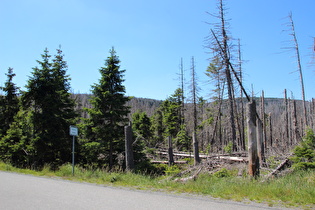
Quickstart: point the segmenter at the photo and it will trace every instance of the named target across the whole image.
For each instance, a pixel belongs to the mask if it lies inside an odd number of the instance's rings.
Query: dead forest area
[[[235,140],[236,146],[233,148],[231,131],[229,123],[228,100],[224,100],[220,103],[216,101],[210,102],[206,102],[198,106],[198,125],[197,133],[200,163],[194,166],[193,129],[193,106],[190,102],[184,104],[185,131],[188,137],[188,146],[183,146],[179,141],[178,137],[172,138],[164,135],[162,142],[149,143],[150,139],[145,139],[145,137],[134,131],[133,138],[133,142],[143,141],[145,145],[145,152],[151,163],[156,164],[176,164],[174,175],[175,180],[183,181],[196,178],[200,172],[212,173],[216,173],[226,169],[237,171],[237,175],[241,176],[248,173],[248,165],[249,161],[253,161],[249,156],[250,151],[248,139],[248,128],[246,124],[247,102],[244,98],[237,98],[235,101],[236,112],[235,112],[237,136]],[[303,102],[300,100],[296,100],[288,98],[266,98],[262,97],[251,98],[256,102],[256,110],[257,116],[261,121],[261,139],[263,154],[255,158],[260,159],[260,173],[268,177],[283,173],[290,170],[292,162],[290,158],[293,154],[294,148],[301,143],[308,130],[315,130],[315,100],[310,101],[306,101],[307,114],[307,126],[304,121],[303,114]],[[145,113],[151,121],[150,125],[154,125],[155,118],[161,107],[164,101],[152,99],[131,97],[131,99],[126,105],[130,107],[129,120],[132,124],[133,115],[140,113]],[[72,96],[77,100],[77,109],[82,109],[84,106],[90,108],[89,99],[92,96],[88,94],[76,94]],[[154,135],[158,135],[153,126],[150,128]],[[81,112],[82,117],[88,117],[86,112]],[[170,159],[170,144],[172,148],[172,156]]]

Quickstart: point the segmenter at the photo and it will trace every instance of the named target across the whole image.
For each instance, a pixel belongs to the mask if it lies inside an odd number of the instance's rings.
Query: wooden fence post
[[[126,170],[128,171],[132,171],[134,168],[134,160],[133,153],[132,142],[133,144],[132,137],[132,132],[131,123],[130,121],[129,125],[124,127],[125,135],[125,150],[126,166]]]
[[[257,128],[256,133],[257,131],[257,151],[260,165],[261,164],[265,162],[264,148],[263,131],[263,125],[261,120],[257,118],[256,122]]]
[[[196,138],[197,138],[196,136],[196,132],[194,131],[192,136],[193,140],[193,144],[194,158],[194,164],[195,166],[199,164],[200,164],[201,160],[200,161],[199,153],[198,142]]]
[[[172,138],[170,135],[168,138],[168,148],[169,146],[168,150],[169,162],[169,166],[173,165],[174,163],[173,151],[172,144]]]
[[[255,177],[259,176],[259,160],[257,150],[257,134],[256,125],[257,127],[256,117],[257,113],[256,112],[256,105],[255,101],[252,101],[247,104],[247,119],[248,139],[248,161],[249,159],[248,171],[250,176]]]

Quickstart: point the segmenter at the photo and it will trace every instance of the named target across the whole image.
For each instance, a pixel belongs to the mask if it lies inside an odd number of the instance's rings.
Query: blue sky
[[[179,84],[178,78],[180,59],[183,58],[186,82],[189,81],[191,56],[195,57],[195,68],[199,79],[200,95],[208,98],[213,87],[207,81],[205,74],[211,55],[207,53],[205,40],[213,26],[206,23],[216,23],[216,19],[208,14],[217,12],[217,0],[161,0],[157,1],[147,0],[44,0],[0,0],[0,85],[4,84],[8,67],[13,67],[16,75],[14,82],[23,89],[27,80],[46,46],[52,55],[61,44],[68,65],[68,73],[72,79],[71,84],[74,93],[89,93],[93,83],[97,83],[100,76],[98,69],[103,66],[111,47],[114,46],[121,61],[121,68],[126,70],[124,83],[127,95],[146,98],[151,98],[163,100],[174,93]],[[261,90],[265,91],[265,97],[283,97],[283,92],[285,88],[297,99],[301,98],[301,90],[294,51],[287,52],[282,48],[291,46],[291,38],[286,31],[287,15],[292,11],[297,37],[299,42],[305,85],[306,97],[309,101],[315,94],[315,66],[310,64],[314,55],[312,48],[314,43],[315,29],[314,25],[315,15],[315,0],[266,0],[262,1],[242,0],[226,0],[228,10],[227,17],[230,21],[229,31],[234,39],[241,39],[245,88],[250,93],[253,85],[255,96],[260,96]]]

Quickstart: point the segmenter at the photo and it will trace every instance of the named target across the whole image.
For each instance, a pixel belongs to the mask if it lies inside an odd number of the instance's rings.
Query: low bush
[[[313,131],[314,130],[308,129],[300,145],[296,146],[293,151],[295,155],[291,158],[290,158],[293,162],[293,168],[297,170],[315,169],[315,136]]]

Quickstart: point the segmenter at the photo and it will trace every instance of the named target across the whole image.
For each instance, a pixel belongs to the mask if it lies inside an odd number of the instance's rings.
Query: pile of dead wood
[[[172,180],[176,182],[186,182],[192,180],[196,180],[201,172],[204,173],[213,174],[219,171],[223,168],[232,169],[236,169],[239,171],[237,175],[242,176],[244,172],[247,173],[248,162],[247,157],[239,157],[223,155],[212,155],[210,158],[210,156],[200,164],[196,166],[191,166],[187,169],[176,174],[168,178],[168,180]],[[280,164],[274,169],[267,169],[271,171],[269,174],[265,175],[263,181],[267,180],[273,177],[278,176],[286,169],[289,168],[291,163],[289,157],[291,156],[286,156]]]

